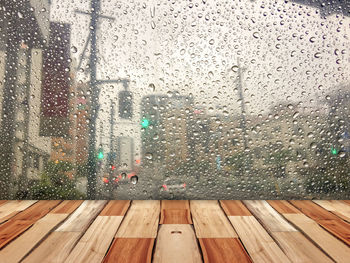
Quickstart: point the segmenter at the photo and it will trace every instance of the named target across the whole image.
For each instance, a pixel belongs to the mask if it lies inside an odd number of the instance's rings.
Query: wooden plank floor
[[[350,202],[346,200],[287,201],[283,200],[252,200],[246,201],[232,200],[160,201],[156,200],[134,201],[121,200],[107,201],[102,200],[98,201],[0,201],[0,263],[29,262],[82,262],[86,263],[105,262],[162,262],[166,263],[179,262],[212,262],[216,263],[251,262],[350,262]]]

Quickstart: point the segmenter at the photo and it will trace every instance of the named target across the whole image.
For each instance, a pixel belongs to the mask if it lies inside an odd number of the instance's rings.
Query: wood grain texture
[[[301,211],[300,211],[295,207],[287,201],[285,200],[267,200],[267,201],[278,213],[282,214],[286,213],[291,214],[295,213],[297,214],[301,214]]]
[[[49,235],[47,239],[46,239],[35,249],[21,262],[26,263],[59,263],[63,262],[67,257],[74,246],[81,236],[81,232],[57,232],[55,231]]]
[[[227,216],[250,216],[252,215],[245,205],[239,200],[220,200],[220,203],[222,208]]]
[[[194,231],[190,224],[165,224],[160,226],[157,238],[155,250],[153,258],[153,263],[198,263],[202,261]]]
[[[304,234],[310,238],[332,258],[337,262],[349,262],[348,260],[350,257],[350,248],[342,242],[323,229],[313,220],[309,218],[303,214],[283,214],[286,219],[301,230]]]
[[[2,248],[33,225],[35,222],[47,214],[51,210],[61,202],[56,200],[54,201],[40,201],[34,204],[27,209],[19,213],[13,217],[8,221],[0,225],[0,249]]]
[[[251,200],[247,201],[243,201],[243,202],[252,213],[260,222],[265,228],[269,232],[293,231],[297,231],[294,227],[289,224],[284,218],[265,201],[263,200]]]
[[[339,200],[314,200],[314,202],[320,206],[336,215],[342,219],[348,222],[350,222],[350,205],[343,201]]]
[[[80,200],[65,200],[61,203],[51,211],[49,212],[51,213],[56,214],[70,214],[76,210],[82,203],[84,201]]]
[[[337,219],[337,216],[324,209],[318,205],[309,200],[291,200],[290,203],[300,210],[302,213],[311,218],[315,220],[322,219]]]
[[[68,220],[63,223],[56,231],[67,232],[83,232],[90,224],[100,212],[103,208],[107,202],[108,201],[98,200],[87,200],[89,201],[84,201],[79,207],[68,219]]]
[[[0,251],[0,262],[5,263],[13,263],[18,262],[37,244],[55,227],[64,220],[68,217],[68,214],[52,214],[50,213],[45,216],[39,220],[28,230],[8,245],[1,250]]]
[[[0,206],[6,203],[8,201],[6,200],[0,200]]]
[[[130,205],[130,201],[128,200],[112,200],[108,202],[108,203],[105,207],[101,212],[99,216],[124,216]]]
[[[318,248],[315,245],[299,232],[272,232],[271,234],[291,261],[297,263],[315,262],[320,263],[329,263],[334,262],[329,257]]]
[[[191,212],[197,238],[235,238],[238,236],[230,224],[219,204],[218,201],[191,201],[190,206]]]
[[[340,239],[349,246],[350,246],[350,224],[341,220],[342,219],[323,219],[321,220],[317,220],[317,224],[318,223],[325,229]]]
[[[130,238],[155,238],[157,234],[158,225],[160,212],[160,201],[150,200],[145,200],[141,201],[133,201],[115,237]]]
[[[254,262],[291,262],[288,258],[271,237],[266,231],[253,216],[228,216],[229,219],[239,236],[243,244]]]
[[[202,250],[204,262],[207,263],[217,262],[224,263],[237,263],[252,262],[250,258],[240,242],[238,238],[199,238],[200,245]]]
[[[103,259],[109,247],[113,240],[115,234],[124,216],[98,216],[96,219],[83,236],[76,245],[69,255],[65,261],[67,263],[72,262],[76,263],[95,262],[102,262]]]
[[[116,238],[103,261],[105,263],[125,263],[129,262],[136,263],[151,263],[153,244],[154,246],[154,238]]]
[[[314,220],[319,224],[325,229],[340,239],[347,244],[350,245],[350,224],[340,219],[340,218],[316,204],[311,201],[296,201],[294,200],[290,202],[297,207],[307,216]]]
[[[32,200],[26,200],[20,201],[14,200],[16,201],[8,201],[0,206],[0,223],[1,223],[9,219],[19,213],[19,212],[24,210],[32,205],[38,201]]]
[[[160,224],[193,224],[190,213],[189,201],[185,200],[162,200],[161,203],[161,211]]]

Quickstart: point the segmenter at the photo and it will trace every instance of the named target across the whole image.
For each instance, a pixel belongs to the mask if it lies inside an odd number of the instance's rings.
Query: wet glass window
[[[55,0],[22,0],[18,1],[0,1],[0,199],[227,199],[350,198],[350,5],[348,1],[298,0],[207,1],[203,0],[177,1]]]

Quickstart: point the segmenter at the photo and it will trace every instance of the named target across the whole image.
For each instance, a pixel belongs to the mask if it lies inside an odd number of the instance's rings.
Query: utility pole
[[[100,10],[100,0],[91,0],[91,11],[90,34],[90,41],[91,45],[90,52],[90,85],[91,89],[90,104],[90,121],[88,126],[89,134],[88,159],[88,173],[87,182],[88,180],[87,191],[88,199],[95,199],[96,193],[96,182],[97,178],[96,159],[96,121],[98,114],[98,109],[99,107],[98,102],[99,92],[97,88],[96,72],[97,58],[97,36],[98,14]]]
[[[88,199],[95,199],[96,195],[97,172],[96,147],[96,121],[98,116],[99,106],[99,94],[100,92],[98,86],[100,84],[111,83],[123,83],[124,87],[128,85],[129,81],[128,79],[106,80],[97,80],[97,34],[99,18],[104,18],[114,20],[114,18],[100,15],[100,0],[91,0],[91,12],[88,13],[77,10],[76,12],[82,14],[90,16],[90,30],[86,44],[81,55],[79,63],[78,68],[80,68],[85,53],[87,49],[88,44],[90,41],[90,54],[89,58],[90,70],[90,85],[91,89],[90,102],[90,116],[88,128],[89,134],[88,159],[88,172],[87,179],[88,183],[87,188],[87,195]]]
[[[244,98],[242,80],[242,74],[244,69],[241,68],[240,63],[238,58],[238,78],[237,87],[241,104],[241,121],[240,125],[243,132],[243,135],[244,149],[247,149],[248,145],[247,146],[247,141],[246,134],[247,136],[246,125],[246,116],[245,118],[246,111]]]

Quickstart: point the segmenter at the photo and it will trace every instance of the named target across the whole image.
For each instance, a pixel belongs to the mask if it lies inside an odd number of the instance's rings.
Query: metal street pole
[[[114,133],[114,104],[112,100],[111,99],[110,114],[110,144],[109,149],[110,147],[109,154],[109,161],[108,159],[109,165],[109,173],[110,195],[110,199],[114,198],[113,197],[113,170],[112,166],[114,166],[115,165],[114,160],[114,149],[113,145]]]

